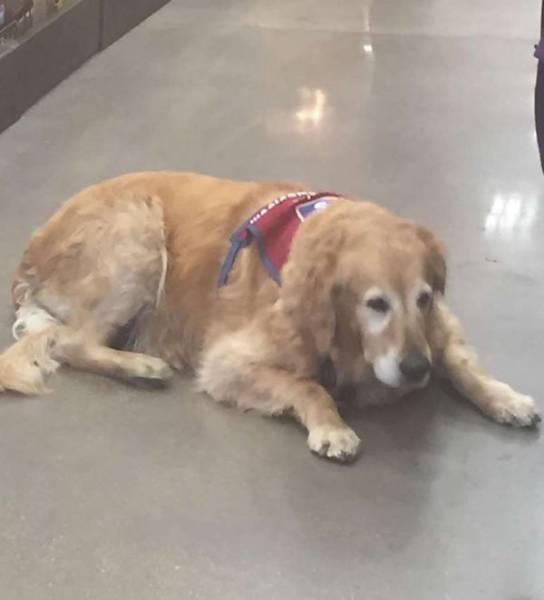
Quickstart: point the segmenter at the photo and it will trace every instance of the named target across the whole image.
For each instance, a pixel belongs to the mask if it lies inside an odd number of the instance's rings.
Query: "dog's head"
[[[388,386],[407,389],[424,386],[429,378],[432,356],[427,338],[435,297],[445,292],[446,266],[442,246],[427,229],[393,215],[373,204],[339,200],[323,213],[314,215],[304,223],[295,237],[289,259],[283,272],[282,303],[287,313],[305,338],[311,341],[318,356],[327,356],[335,346],[345,355],[346,351],[362,354],[367,363],[371,365],[376,378]]]

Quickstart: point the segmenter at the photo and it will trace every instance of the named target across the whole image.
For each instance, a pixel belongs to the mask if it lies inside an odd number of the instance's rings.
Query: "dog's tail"
[[[43,330],[30,333],[19,339],[0,355],[0,392],[8,390],[30,395],[48,392],[47,381],[48,377],[57,370],[61,363],[54,358],[55,350],[60,336],[64,327],[55,323]]]

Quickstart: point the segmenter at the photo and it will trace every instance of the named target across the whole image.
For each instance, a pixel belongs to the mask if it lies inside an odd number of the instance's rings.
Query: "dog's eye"
[[[430,305],[432,298],[432,297],[431,293],[427,291],[422,291],[419,295],[417,299],[417,306],[422,310],[426,308]]]
[[[381,297],[376,297],[374,298],[370,298],[367,302],[367,307],[377,312],[384,313],[388,312],[390,308],[389,302],[385,298]]]

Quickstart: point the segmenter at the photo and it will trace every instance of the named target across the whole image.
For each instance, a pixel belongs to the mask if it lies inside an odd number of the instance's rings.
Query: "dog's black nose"
[[[399,367],[401,372],[406,379],[412,382],[417,382],[424,378],[429,372],[431,368],[431,363],[421,352],[409,352],[401,361]]]

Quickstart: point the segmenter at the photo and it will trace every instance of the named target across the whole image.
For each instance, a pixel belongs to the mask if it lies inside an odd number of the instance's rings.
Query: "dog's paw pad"
[[[331,459],[343,462],[347,462],[354,459],[358,454],[360,447],[360,439],[352,430],[347,427],[339,428],[340,427],[322,426],[311,430],[308,437],[308,446],[312,451],[321,456]]]
[[[136,384],[160,387],[165,385],[173,376],[173,371],[167,363],[161,359],[147,356],[142,358],[136,363],[131,371],[129,379]]]
[[[158,379],[162,381],[170,380],[173,374],[172,370],[169,365],[159,359],[155,364],[150,364],[146,365],[144,377],[151,379]]]

